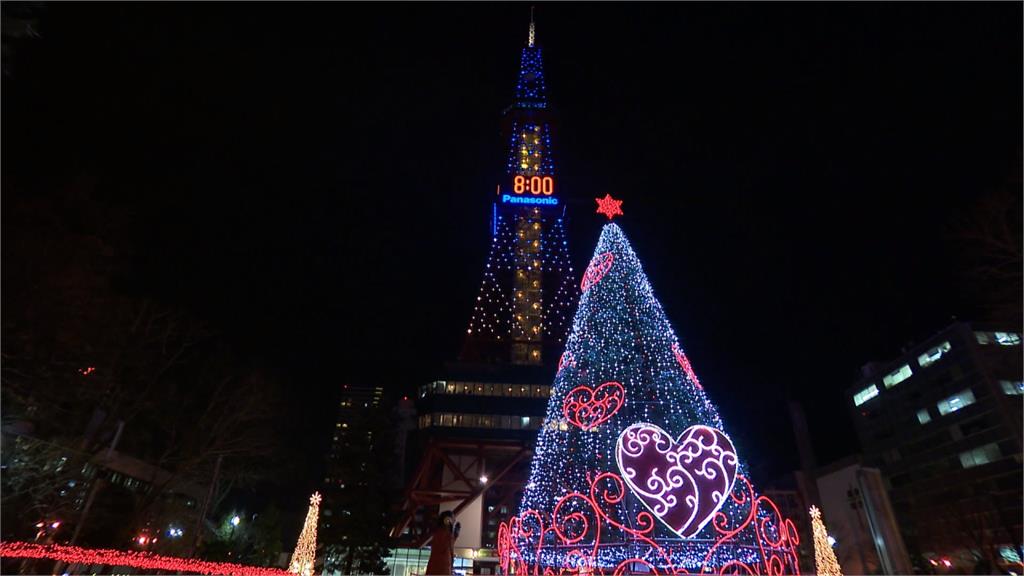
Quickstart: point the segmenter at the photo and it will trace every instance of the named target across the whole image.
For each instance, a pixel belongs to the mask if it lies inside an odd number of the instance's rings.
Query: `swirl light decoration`
[[[732,521],[726,512],[715,512],[706,538],[665,540],[656,536],[656,521],[650,512],[644,510],[630,517],[617,517],[615,510],[626,498],[628,493],[621,477],[611,472],[603,472],[593,477],[586,491],[566,494],[556,502],[551,513],[527,509],[498,527],[499,567],[504,574],[548,575],[553,574],[585,574],[616,575],[638,573],[657,574],[720,574],[771,575],[798,574],[798,532],[792,521],[783,517],[774,503],[765,496],[757,496],[746,477],[737,476],[737,489],[730,493],[728,503],[739,513],[739,522]],[[744,540],[754,544],[738,544]]]
[[[745,465],[709,397],[709,382],[700,383],[620,226],[610,222],[604,226],[590,265],[584,274],[579,305],[554,384],[544,426],[540,429],[528,482],[517,514],[499,527],[501,570],[506,574],[623,574],[640,572],[658,574],[743,574],[778,575],[797,572],[797,530],[768,498],[757,495],[747,477]]]
[[[616,452],[616,462],[626,482],[641,502],[674,532],[682,538],[695,536],[722,506],[736,479],[738,459],[730,439],[721,431],[701,425],[690,426],[676,442],[663,430],[654,424],[640,423],[629,427],[619,435]]]
[[[567,394],[563,403],[563,415],[567,421],[585,431],[591,431],[609,419],[623,406],[625,393],[622,385],[617,382],[606,382],[594,389],[584,385],[579,386]]]

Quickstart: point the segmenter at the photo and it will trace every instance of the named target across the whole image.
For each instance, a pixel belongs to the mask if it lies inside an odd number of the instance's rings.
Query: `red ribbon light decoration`
[[[581,291],[585,292],[604,277],[611,268],[614,260],[614,256],[612,252],[607,252],[594,257],[590,263],[583,276],[581,283]]]
[[[673,343],[671,349],[677,361],[690,381],[699,389],[703,389],[695,373],[687,356],[682,352],[677,343]]]
[[[603,383],[595,389],[585,385],[580,385],[569,392],[565,397],[563,403],[563,415],[567,421],[585,431],[592,430],[612,417],[625,403],[625,389],[620,383],[612,381]]]

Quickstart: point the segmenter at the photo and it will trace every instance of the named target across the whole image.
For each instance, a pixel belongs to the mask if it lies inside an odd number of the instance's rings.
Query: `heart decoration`
[[[584,273],[581,283],[581,292],[585,292],[604,277],[611,268],[614,261],[614,255],[611,251],[595,256]]]
[[[738,459],[730,439],[720,430],[700,424],[688,428],[675,440],[664,430],[654,424],[638,423],[628,427],[619,435],[616,446],[616,461],[623,478],[630,489],[647,508],[676,534],[683,538],[690,538],[697,534],[723,505],[727,496],[731,492],[737,476]]]
[[[578,386],[567,394],[563,402],[563,415],[567,421],[585,431],[592,430],[612,417],[625,404],[625,389],[619,382],[610,381],[602,384],[595,389],[585,385]]]

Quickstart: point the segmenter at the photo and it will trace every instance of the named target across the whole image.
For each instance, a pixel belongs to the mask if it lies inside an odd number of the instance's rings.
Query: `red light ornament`
[[[610,221],[616,216],[624,214],[621,209],[622,200],[615,200],[609,193],[603,198],[599,198],[595,199],[598,205],[596,212],[607,216]]]
[[[585,385],[578,386],[568,393],[563,402],[563,415],[567,421],[585,431],[591,431],[601,424],[609,420],[625,403],[625,389],[620,383],[612,381],[603,383],[595,389]]]
[[[715,512],[709,524],[713,529],[711,542],[693,542],[695,547],[706,550],[697,561],[697,566],[686,567],[679,563],[679,554],[690,546],[687,539],[671,543],[660,543],[653,538],[656,521],[649,511],[638,511],[633,518],[621,518],[605,509],[615,506],[625,497],[627,488],[621,477],[611,472],[602,472],[590,479],[589,494],[571,492],[561,497],[550,515],[533,509],[527,510],[499,525],[498,538],[499,567],[502,574],[567,574],[614,575],[640,573],[655,575],[673,575],[698,573],[764,575],[799,574],[798,555],[799,535],[793,522],[782,515],[775,503],[765,496],[756,496],[748,480],[742,475],[735,475],[735,489],[722,499],[747,508],[746,517],[737,525],[731,525],[725,513]],[[643,556],[622,559],[613,566],[601,566],[599,560],[601,550],[615,543],[602,541],[603,536],[616,531],[625,533]],[[722,561],[718,553],[723,548],[739,545],[738,537],[744,535],[757,541],[757,548],[748,561],[734,560]]]
[[[611,268],[614,262],[614,256],[612,252],[607,252],[597,256],[593,259],[584,273],[581,283],[581,291],[585,292],[592,286],[601,280]]]
[[[677,343],[673,343],[671,349],[677,361],[690,381],[699,389],[703,389],[687,357],[679,347]]]

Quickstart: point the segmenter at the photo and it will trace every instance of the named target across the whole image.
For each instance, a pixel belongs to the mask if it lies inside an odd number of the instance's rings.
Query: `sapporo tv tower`
[[[490,248],[461,351],[432,382],[421,385],[405,409],[416,418],[406,445],[405,489],[392,535],[401,544],[394,564],[404,563],[413,571],[423,567],[438,512],[452,511],[463,527],[455,549],[457,567],[467,570],[472,564],[496,571],[498,524],[512,513],[516,502],[521,499],[538,430],[545,424],[545,411],[551,392],[551,379],[560,356],[579,295],[579,277],[572,270],[565,231],[565,211],[555,167],[551,112],[547,97],[541,49],[536,42],[533,20],[522,51],[512,103],[503,111],[502,131],[507,153],[493,194]]]
[[[505,110],[503,126],[509,147],[504,177],[497,187],[492,216],[492,242],[483,280],[475,305],[460,360],[469,362],[508,363],[520,365],[537,365],[550,362],[560,354],[578,292],[572,276],[564,229],[564,207],[560,199],[552,147],[551,119],[544,78],[541,48],[535,44],[535,28],[531,17],[527,46],[523,48],[513,104]]]

